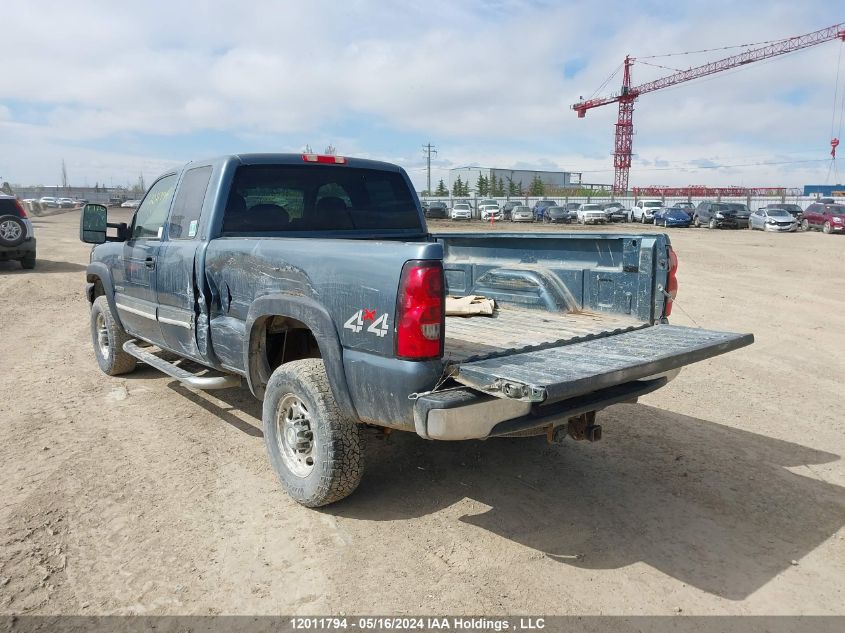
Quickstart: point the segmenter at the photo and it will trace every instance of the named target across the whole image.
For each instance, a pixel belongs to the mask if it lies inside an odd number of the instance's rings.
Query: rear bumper
[[[452,441],[489,438],[545,426],[562,424],[569,418],[591,411],[597,411],[612,405],[635,400],[664,386],[681,371],[677,369],[659,375],[618,385],[544,406],[516,400],[498,398],[467,389],[440,392],[421,397],[416,401],[414,409],[415,427],[417,434],[426,439]]]
[[[0,246],[0,261],[17,260],[36,252],[36,238],[30,238],[13,247],[6,247]]]

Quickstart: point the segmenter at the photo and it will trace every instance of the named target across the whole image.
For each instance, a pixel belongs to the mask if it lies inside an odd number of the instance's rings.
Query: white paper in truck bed
[[[475,295],[470,295],[461,297],[446,296],[445,316],[473,316],[482,315],[489,316],[493,315],[495,307],[495,300]]]

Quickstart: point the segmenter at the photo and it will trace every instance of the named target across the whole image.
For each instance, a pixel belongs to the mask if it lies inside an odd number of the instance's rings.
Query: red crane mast
[[[747,50],[738,54],[672,74],[662,78],[636,86],[631,86],[631,67],[636,59],[627,55],[625,59],[622,86],[619,92],[609,96],[583,100],[570,107],[576,111],[579,118],[583,118],[589,109],[618,102],[618,119],[616,125],[614,152],[614,193],[627,193],[632,154],[634,101],[641,95],[754,62],[774,57],[802,49],[835,39],[840,39],[845,43],[845,22],[810,33],[782,40],[754,49]]]

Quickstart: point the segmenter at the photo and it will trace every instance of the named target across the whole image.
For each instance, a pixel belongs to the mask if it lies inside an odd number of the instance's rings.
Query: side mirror
[[[86,243],[99,244],[106,242],[122,242],[127,240],[129,231],[126,223],[108,223],[107,218],[107,210],[106,206],[99,204],[89,204],[84,205],[80,218],[80,240]],[[108,228],[112,228],[116,229],[117,235],[114,237],[107,236],[106,232]]]
[[[83,208],[80,218],[80,240],[86,243],[99,244],[107,241],[106,235],[107,227],[107,209],[104,205],[96,204],[86,204]]]

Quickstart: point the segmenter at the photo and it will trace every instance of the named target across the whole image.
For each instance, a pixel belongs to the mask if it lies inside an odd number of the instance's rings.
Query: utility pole
[[[423,149],[426,154],[427,160],[427,194],[431,196],[431,158],[432,154],[437,155],[437,149],[429,143],[423,146]]]
[[[68,187],[68,179],[65,161],[62,159],[61,167],[62,175],[62,187],[67,190]]]

